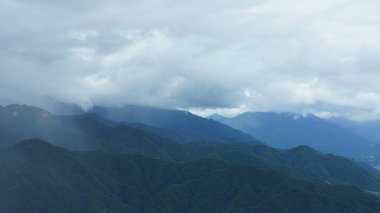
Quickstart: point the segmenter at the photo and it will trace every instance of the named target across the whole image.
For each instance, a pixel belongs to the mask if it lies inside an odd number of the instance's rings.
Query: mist
[[[13,0],[5,0],[0,3],[0,40],[0,104],[18,103],[43,106],[50,100],[78,105],[85,110],[95,105],[120,106],[127,104],[147,105],[164,108],[186,109],[199,114],[218,112],[224,114],[234,114],[245,111],[280,111],[309,112],[325,116],[347,116],[354,119],[372,119],[380,117],[380,87],[378,83],[379,76],[380,36],[380,2],[371,0],[357,1],[303,1],[293,0],[284,5],[283,1],[272,0],[268,1],[202,1],[182,2],[165,0],[155,1],[66,1],[62,2]]]

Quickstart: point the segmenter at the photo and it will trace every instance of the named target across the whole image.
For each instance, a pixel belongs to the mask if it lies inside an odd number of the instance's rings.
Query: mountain
[[[73,104],[62,102],[50,98],[46,98],[43,103],[40,104],[40,107],[54,114],[65,115],[76,115],[85,113],[85,112],[82,108],[75,104]]]
[[[353,132],[358,135],[368,140],[373,141],[374,145],[373,144],[371,148],[374,150],[380,150],[380,121],[378,120],[366,121],[360,121],[360,122],[347,119],[348,118],[340,117],[335,117],[337,118],[333,118],[329,119],[329,121],[334,123],[347,130]],[[378,169],[380,169],[380,152],[373,152],[367,157],[367,161],[372,165]]]
[[[0,168],[2,172],[0,178],[0,213],[36,212],[40,213],[61,212],[191,212],[370,212],[380,212],[380,198],[347,185],[336,185],[309,183],[286,176],[278,172],[261,170],[250,166],[236,165],[223,161],[204,159],[182,163],[178,163],[152,159],[137,155],[124,154],[120,155],[113,155],[101,152],[74,152],[53,146],[43,141],[34,139],[18,143],[8,148],[0,149]]]
[[[110,153],[118,154],[129,153],[143,155],[150,158],[176,162],[186,162],[199,159],[208,158],[225,161],[229,163],[252,166],[256,168],[268,170],[280,170],[288,175],[309,181],[322,183],[327,182],[335,184],[344,183],[351,184],[366,190],[380,191],[380,185],[375,173],[364,169],[350,160],[333,156],[326,156],[314,151],[305,148],[298,151],[286,150],[279,150],[260,144],[223,143],[212,141],[201,141],[184,144],[180,144],[147,131],[136,127],[119,123],[107,122],[95,115],[91,117],[87,115],[63,116],[54,115],[44,110],[34,107],[13,105],[0,109],[0,144],[4,147],[22,140],[30,138],[40,138],[58,146],[77,151],[101,150]],[[170,130],[165,129],[169,135]]]
[[[224,120],[228,120],[228,117],[226,117],[216,113],[215,113],[211,115],[206,118],[211,119],[219,122],[223,122]]]
[[[379,143],[380,143],[380,120],[362,121],[355,121],[342,117],[335,117],[328,120],[336,124],[365,138],[374,142]]]
[[[374,143],[347,130],[335,124],[312,115],[304,116],[288,113],[247,112],[230,119],[222,121],[223,123],[247,133],[271,146],[279,148],[289,148],[301,145],[306,145],[322,151],[326,153],[332,153],[338,155],[363,159],[371,155],[378,153],[380,149],[373,149]]]
[[[202,143],[198,142],[196,143],[190,143],[185,145],[185,149],[190,159],[209,158],[226,161],[233,164],[246,165],[265,170],[278,170],[287,175],[300,179],[312,182],[336,184],[350,184],[369,191],[380,191],[380,173],[366,164],[362,164],[350,159],[329,154],[325,155],[307,146],[301,146],[286,150],[275,149],[262,144],[253,145],[249,144],[230,144]]]
[[[170,158],[170,159],[182,154],[180,145],[171,141],[137,128],[126,125],[111,126],[99,121],[84,115],[66,116],[54,115],[42,109],[29,106],[11,105],[9,106],[0,108],[0,146],[4,147],[22,140],[33,138],[41,138],[55,145],[63,147],[72,150],[84,151],[87,150],[101,150],[113,153],[142,153],[153,157]]]
[[[128,105],[120,108],[110,107],[103,107],[97,106],[92,108],[88,113],[93,113],[104,119],[119,122],[123,122],[129,124],[139,125],[139,127],[164,137],[169,138],[177,142],[184,143],[203,140],[224,142],[228,143],[237,142],[242,142],[257,143],[257,141],[252,137],[240,131],[210,119],[206,119],[195,115],[189,112],[176,110],[168,110],[148,107]]]

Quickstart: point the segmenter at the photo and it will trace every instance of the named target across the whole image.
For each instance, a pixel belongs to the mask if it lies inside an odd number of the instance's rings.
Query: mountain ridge
[[[144,124],[150,126],[150,128],[146,128],[146,130],[181,143],[185,143],[200,140],[213,140],[228,143],[238,142],[259,143],[254,137],[216,121],[204,118],[185,111],[161,109],[156,108],[132,105],[128,105],[123,107],[102,107],[96,106],[89,110],[90,113],[94,113],[103,118],[109,120],[116,122],[121,122],[129,124]],[[153,127],[162,129],[156,132]],[[171,133],[175,132],[175,135],[166,133],[169,131]],[[165,128],[167,131],[160,131]]]
[[[119,154],[128,153],[133,154],[137,154],[156,159],[178,162],[185,162],[202,158],[209,158],[226,161],[231,163],[245,165],[254,166],[261,169],[273,169],[280,170],[288,175],[309,181],[315,182],[319,182],[327,180],[332,183],[349,183],[357,186],[361,188],[376,191],[380,191],[379,184],[375,173],[360,168],[352,162],[344,161],[342,173],[352,172],[351,176],[348,175],[340,176],[334,173],[336,162],[342,162],[336,157],[329,158],[314,151],[306,155],[302,154],[302,158],[295,158],[296,154],[286,155],[288,151],[279,150],[262,145],[234,143],[228,144],[215,141],[200,141],[184,144],[180,144],[138,128],[122,124],[109,126],[99,121],[82,115],[68,116],[59,116],[51,115],[44,118],[40,112],[39,116],[31,116],[25,118],[19,117],[22,122],[17,124],[19,129],[18,134],[27,132],[30,126],[39,127],[33,130],[34,135],[29,134],[23,136],[33,138],[41,138],[46,140],[53,139],[52,143],[67,148],[74,148],[70,146],[66,146],[65,140],[77,143],[82,142],[90,144],[88,148],[81,151],[102,150],[110,153]],[[304,153],[310,149],[302,146],[298,152]],[[4,120],[0,121],[0,131],[8,133],[10,132],[1,128]],[[44,131],[60,133],[46,136]],[[304,164],[301,162],[311,162],[311,164]],[[39,135],[34,131],[41,130]],[[80,152],[81,149],[72,149]],[[49,122],[44,122],[47,118]],[[35,117],[39,119],[34,120]],[[298,161],[302,163],[295,163]]]
[[[258,140],[263,141],[269,145],[279,148],[289,148],[301,145],[307,145],[327,153],[331,153],[348,157],[353,157],[359,159],[364,159],[377,151],[372,149],[373,142],[359,136],[323,119],[311,115],[305,116],[296,114],[280,113],[258,112],[260,113],[251,112],[247,112],[222,122],[232,127],[255,136]]]
[[[184,163],[175,163],[128,154],[118,155],[112,155],[102,152],[74,152],[51,145],[37,139],[32,139],[10,147],[0,149],[0,166],[3,172],[0,178],[0,184],[5,187],[0,192],[1,213],[37,212],[41,213],[56,212],[191,212],[242,212],[246,211],[273,212],[297,212],[301,211],[314,212],[377,212],[380,208],[380,199],[373,195],[363,192],[352,186],[309,183],[282,175],[280,172],[259,170],[249,166],[235,165],[222,161],[207,159],[201,159]]]

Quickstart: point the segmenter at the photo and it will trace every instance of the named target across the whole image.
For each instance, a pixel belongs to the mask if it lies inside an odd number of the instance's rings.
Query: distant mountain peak
[[[213,114],[206,117],[206,118],[215,120],[216,121],[220,121],[228,119],[228,117],[221,115],[217,113],[215,113]]]
[[[25,105],[11,104],[13,105],[8,105],[4,107],[0,108],[0,110],[13,116],[14,117],[22,116],[27,115],[38,115],[46,117],[50,115],[51,115],[51,113],[43,109],[37,107]]]
[[[315,119],[313,120],[318,121],[321,119],[315,115],[311,113],[301,113],[289,112],[288,115],[294,118],[293,119],[293,120],[308,119]]]
[[[306,119],[312,119],[316,121],[322,120],[320,118],[315,115],[311,113],[307,113],[287,112],[255,112],[247,111],[249,112],[245,112],[234,117],[237,118],[245,118],[264,117],[281,117],[286,118],[290,120],[294,120],[294,121]]]
[[[306,145],[302,145],[295,147],[287,150],[292,153],[298,152],[296,153],[300,153],[303,152],[301,153],[315,154],[319,154],[321,153],[316,150]]]
[[[284,113],[272,112],[247,112],[230,119],[224,120],[223,123],[249,134],[254,137],[272,146],[279,148],[292,148],[303,144],[327,153],[332,153],[349,157],[362,158],[378,151],[370,147],[372,142],[349,131],[333,123],[309,113],[298,113],[288,112]]]
[[[59,150],[64,150],[63,148],[59,147],[47,142],[44,140],[37,138],[33,138],[25,140],[24,140],[17,143],[11,146],[11,148],[13,148],[17,150],[22,150],[23,152],[30,153],[34,153],[38,152],[45,151],[51,154],[59,152]]]
[[[116,122],[121,122],[129,124],[141,123],[155,128],[166,129],[171,131],[167,134],[161,131],[157,131],[150,128],[146,130],[152,131],[156,134],[182,143],[200,140],[212,140],[226,142],[251,142],[255,143],[255,139],[247,134],[223,124],[213,119],[208,119],[195,115],[190,112],[179,110],[172,110],[141,106],[131,105],[127,105],[123,107],[106,107],[96,106],[88,112],[96,114],[104,119]]]
[[[37,138],[32,138],[30,139],[24,140],[19,142],[14,145],[16,147],[22,147],[39,146],[53,146],[53,145],[41,139]]]

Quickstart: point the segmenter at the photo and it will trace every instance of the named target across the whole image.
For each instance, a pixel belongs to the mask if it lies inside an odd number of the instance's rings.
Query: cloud
[[[141,104],[172,108],[190,109],[201,113],[219,111],[229,114],[244,110],[273,111],[300,111],[313,109],[326,115],[342,114],[342,108],[349,109],[344,111],[344,115],[353,116],[358,111],[370,112],[376,116],[380,105],[380,87],[378,83],[380,64],[378,59],[380,55],[380,3],[373,0],[354,1],[350,0],[329,1],[325,0],[256,1],[237,0],[232,2],[224,0],[192,1],[152,0],[134,1],[63,1],[57,2],[47,1],[5,0],[0,3],[0,102],[12,102],[35,104],[46,97],[52,97],[58,100],[88,107],[94,104],[108,105]],[[327,111],[321,105],[333,106]]]

